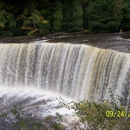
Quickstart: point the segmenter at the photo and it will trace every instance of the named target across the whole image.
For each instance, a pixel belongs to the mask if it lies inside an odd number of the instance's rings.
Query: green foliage
[[[130,124],[129,120],[125,119],[125,115],[123,114],[122,116],[118,117],[118,115],[115,115],[115,112],[121,112],[119,113],[125,112],[125,109],[117,108],[118,109],[114,109],[112,106],[111,108],[107,102],[103,102],[99,104],[95,103],[91,103],[87,101],[84,101],[79,103],[74,103],[73,107],[72,107],[75,111],[77,116],[78,115],[80,118],[81,122],[83,122],[87,121],[90,128],[95,130],[102,129],[112,130],[113,129],[124,130],[122,129],[128,130],[130,126]],[[107,113],[109,113],[110,111],[110,114],[107,115]]]
[[[130,1],[128,0],[126,0],[123,7],[123,17],[121,25],[121,29],[122,27],[124,31],[130,31]]]
[[[122,27],[120,27],[122,19],[123,19],[123,12],[124,0],[115,0],[114,3],[114,19],[116,26],[115,24],[115,29],[117,29],[113,31],[117,31],[116,30],[120,31],[120,28]]]
[[[63,29],[66,31],[70,31],[71,28],[73,23],[72,24],[73,18],[72,19],[73,13],[73,8],[72,1],[68,0],[65,0],[64,5],[64,10],[63,8],[64,16],[63,25]]]
[[[83,0],[82,4],[83,12],[83,29],[88,29],[88,21],[87,12],[88,2],[89,4],[88,0]]]
[[[122,8],[118,2],[111,0],[107,1],[109,0],[98,0],[95,2],[90,2],[88,8],[88,14],[89,28],[91,31],[98,32],[114,32],[118,31],[119,27],[122,17],[122,12],[121,14]]]
[[[30,1],[26,4],[29,6],[25,6],[24,9],[23,13],[18,17],[18,20],[22,20],[23,21],[21,29],[24,30],[25,30],[25,34],[30,35],[36,34],[39,33],[39,34],[43,33],[43,29],[42,29],[44,26],[44,24],[47,24],[47,20],[46,22],[43,17],[39,11],[37,9],[36,4],[37,6],[36,2],[32,2]]]
[[[61,105],[60,106],[60,107],[64,107],[63,106],[69,109],[74,109],[74,114],[78,116],[80,118],[80,122],[84,123],[87,122],[90,129],[93,130],[100,130],[98,129],[105,130],[103,129],[112,130],[116,130],[114,129],[121,130],[129,130],[130,126],[130,120],[129,122],[130,115],[128,114],[130,111],[125,109],[123,106],[118,106],[116,101],[114,97],[114,95],[111,90],[109,91],[111,98],[111,102],[106,101],[108,100],[99,101],[99,103],[92,102],[86,101],[81,101],[77,103],[77,102],[64,103],[64,100],[61,99],[59,100]]]
[[[12,122],[11,120],[11,123],[14,128],[14,130],[31,130],[29,129],[34,130],[42,130],[42,128],[44,128],[40,121],[35,120],[32,114],[28,114],[24,112],[22,107],[21,106],[21,105],[16,106],[15,104],[14,106],[11,110],[11,113],[14,118]],[[1,117],[6,117],[10,114],[6,113],[2,113],[0,116]]]
[[[59,1],[57,1],[56,4],[55,10],[53,16],[54,20],[53,21],[53,30],[56,31],[60,31],[58,32],[62,31],[62,27],[63,15],[63,7],[61,2]]]
[[[20,105],[14,105],[12,109],[8,113],[4,112],[5,113],[0,114],[0,118],[6,118],[4,119],[8,118],[11,114],[11,118],[12,117],[14,118],[8,119],[10,122],[11,126],[13,126],[13,130],[46,130],[52,128],[52,130],[64,130],[65,128],[63,124],[61,123],[63,122],[62,117],[59,113],[56,113],[56,116],[52,117],[54,116],[48,116],[44,119],[42,120],[35,117],[31,114],[29,114],[23,110],[22,106]]]
[[[0,35],[9,36],[28,35],[32,35],[47,34],[53,32],[73,32],[87,30],[90,32],[96,33],[109,32],[116,32],[120,30],[121,29],[125,31],[130,31],[130,4],[129,0],[71,0],[73,1],[67,0],[62,1],[60,0],[42,0],[14,1],[4,0],[6,1],[0,1]]]
[[[52,128],[55,130],[64,130],[66,128],[60,123],[63,122],[62,117],[59,113],[56,113],[56,121],[53,123]]]
[[[83,13],[82,4],[81,0],[74,0],[70,2],[71,1],[65,0],[64,7],[64,13],[65,11],[64,18],[64,30],[67,31],[73,32],[75,31],[79,31],[83,30],[83,18],[82,20]]]
[[[105,130],[103,129],[110,130],[129,130],[130,126],[130,112],[129,108],[127,109],[125,109],[125,107],[117,105],[118,102],[115,100],[114,95],[111,90],[110,88],[109,91],[109,92],[111,99],[110,101],[106,100],[99,101],[98,103],[94,102],[85,101],[75,102],[65,103],[65,101],[61,98],[58,99],[60,103],[60,106],[58,107],[65,107],[69,109],[73,109],[74,111],[74,117],[75,115],[79,117],[79,122],[85,124],[87,123],[90,129],[93,130],[100,130],[98,129]],[[54,130],[65,130],[65,126],[63,125],[63,121],[62,116],[58,113],[57,112],[55,117],[52,116],[49,116],[45,118],[44,122],[49,122],[49,126],[43,123],[43,124],[35,118],[34,118],[32,114],[28,114],[25,112],[24,112],[22,107],[21,106],[21,105],[18,106],[14,105],[13,109],[11,109],[11,115],[14,117],[11,123],[14,128],[14,130],[45,130],[51,128]],[[10,113],[5,113],[5,112],[0,115],[1,118],[8,117],[8,116]],[[78,125],[80,124],[73,124],[75,128],[78,128]]]
[[[83,30],[83,18],[82,20],[83,14],[82,4],[81,0],[73,0],[73,4],[72,2],[73,6],[73,12],[72,16],[73,20],[72,22],[72,26],[70,30],[71,31],[79,31]]]
[[[11,36],[11,33],[9,32],[10,30],[11,29],[15,26],[15,22],[13,18],[13,14],[10,14],[12,13],[7,10],[6,10],[5,6],[6,8],[6,4],[1,2],[0,3],[1,7],[0,5],[0,30],[1,30],[3,35]],[[10,29],[8,29],[9,27]],[[11,7],[10,8],[11,10]]]

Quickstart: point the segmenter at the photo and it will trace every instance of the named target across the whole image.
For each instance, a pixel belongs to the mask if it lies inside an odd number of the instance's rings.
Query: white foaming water
[[[6,113],[10,112],[12,110],[13,106],[14,105],[19,106],[20,103],[22,107],[22,111],[26,112],[25,116],[31,113],[34,118],[37,118],[41,120],[42,121],[47,117],[54,116],[55,118],[57,112],[58,113],[61,115],[62,115],[63,122],[62,122],[66,127],[67,129],[71,129],[71,124],[79,122],[79,118],[75,116],[71,115],[73,114],[73,110],[72,109],[70,110],[64,107],[59,108],[58,106],[61,105],[59,101],[57,99],[61,100],[59,98],[59,96],[51,92],[44,92],[43,90],[37,89],[34,88],[34,89],[26,87],[18,87],[20,88],[14,87],[0,87],[0,114],[5,112]],[[80,123],[77,127],[78,130],[79,126],[81,128],[85,128],[84,124]],[[72,100],[65,97],[63,99],[65,98],[64,103],[70,101],[68,102],[72,101]],[[8,129],[8,127],[4,127],[3,129]],[[9,119],[8,122],[10,122]],[[88,128],[87,125],[86,128]]]
[[[76,45],[60,43],[56,44],[48,43],[32,43],[28,44],[0,44],[0,85],[9,87],[14,86],[20,88],[17,86],[22,86],[22,87],[26,86],[30,87],[34,85],[35,89],[40,88],[46,91],[50,91],[54,93],[66,96],[75,100],[81,100],[98,101],[103,99],[107,99],[112,100],[109,93],[109,89],[111,89],[116,99],[116,94],[120,97],[122,105],[126,105],[129,104],[129,100],[130,94],[129,95],[130,87],[130,54],[123,53],[112,50],[105,49],[101,49],[94,47],[86,45],[80,45],[76,44]]]
[[[41,118],[45,117],[49,115],[51,115],[55,116],[56,111],[57,112],[62,115],[71,114],[72,114],[72,110],[67,110],[69,109],[62,107],[64,108],[58,108],[58,105],[60,105],[59,101],[57,100],[59,97],[60,96],[53,94],[55,93],[49,92],[45,92],[39,89],[39,90],[28,88],[22,88],[20,87],[19,89],[15,87],[10,88],[8,87],[0,87],[0,99],[2,99],[3,100],[0,105],[1,106],[0,109],[4,108],[4,112],[5,111],[8,109],[11,109],[7,106],[13,106],[13,104],[16,105],[21,104],[23,109],[29,112],[29,111]],[[66,97],[65,101],[72,101],[71,99],[67,99]]]
[[[111,88],[114,98],[118,98],[116,95],[120,97],[122,105],[128,106],[130,103],[130,54],[123,53],[112,50],[102,49],[86,45],[76,45],[60,43],[56,44],[48,43],[31,43],[29,44],[0,44],[0,112],[5,112],[10,109],[14,105],[21,104],[25,111],[43,119],[45,117],[49,115],[55,116],[56,112],[64,116],[64,122],[67,126],[70,123],[78,121],[78,119],[72,116],[73,110],[69,110],[65,108],[56,108],[60,104],[56,98],[62,96],[65,100],[65,102],[73,100],[77,101],[81,100],[98,101],[103,99],[107,99],[112,100],[109,91]]]

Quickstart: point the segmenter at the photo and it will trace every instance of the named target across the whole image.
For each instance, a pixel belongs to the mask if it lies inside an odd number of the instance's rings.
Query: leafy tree
[[[9,12],[7,9],[6,11],[6,5],[7,7],[6,2],[0,2],[0,29],[2,32],[2,34],[6,35],[7,32],[7,35],[12,35],[10,33],[11,27],[12,29],[15,25],[16,24],[14,20],[13,14],[10,13],[10,10],[14,7],[10,5],[9,6],[9,10],[10,8]]]
[[[130,1],[129,0],[125,0],[125,2],[123,8],[123,17],[121,25],[121,29],[122,27],[124,31],[130,31]]]
[[[118,17],[118,13],[116,13],[117,8],[115,6],[115,2],[112,0],[95,0],[97,1],[92,1],[89,3],[88,12],[89,28],[91,31],[96,32],[113,32],[118,31],[118,30],[120,23],[121,19],[122,18]],[[116,19],[117,18],[119,19]]]
[[[120,30],[118,29],[122,29],[125,31],[129,31],[130,27],[130,4],[129,0],[71,0],[73,1],[67,0],[62,0],[64,1],[58,0],[30,0],[26,1],[26,0],[21,1],[13,0],[0,0],[0,34],[3,35],[15,36],[20,35],[34,35],[45,34],[53,32],[58,32],[65,31],[70,32],[81,31],[84,29],[88,29],[92,32],[100,32],[98,33],[107,32],[116,32]]]
[[[71,29],[69,30],[74,31],[79,31],[83,30],[83,21],[82,17],[83,15],[82,2],[81,0],[73,0],[73,4],[72,2],[73,6],[73,12],[72,16],[73,20]]]
[[[84,29],[88,29],[88,23],[87,10],[88,5],[89,1],[90,0],[84,0],[82,1],[83,15],[83,27]]]
[[[75,31],[79,31],[83,30],[83,21],[82,16],[83,16],[82,1],[80,0],[72,0],[74,1],[65,0],[64,5],[64,10],[65,14],[64,15],[64,30],[67,31],[71,31],[69,32]]]
[[[46,34],[52,32],[53,24],[53,17],[55,1],[47,0],[38,0],[41,2],[38,2],[38,4],[39,10],[41,14],[47,22],[47,23],[39,26],[42,28],[43,32],[43,34]]]
[[[63,7],[61,2],[59,1],[57,1],[56,4],[55,11],[53,15],[54,20],[53,21],[53,30],[56,31],[62,31],[62,27],[63,15]]]
[[[114,18],[116,22],[117,29],[119,29],[119,27],[120,27],[123,16],[123,10],[124,0],[114,0],[114,6],[115,4],[114,11]]]
[[[65,0],[64,3],[64,11],[63,9],[64,13],[64,17],[63,24],[63,29],[66,31],[70,31],[71,28],[73,23],[72,24],[73,18],[72,19],[73,13],[73,6],[72,1],[68,0]]]
[[[45,20],[44,19],[39,10],[38,10],[36,5],[38,4],[35,2],[28,1],[27,5],[25,7],[23,12],[18,18],[18,20],[22,20],[23,21],[21,29],[25,30],[25,34],[32,35],[32,34],[41,33],[43,32],[42,27],[43,24],[47,24],[47,21]]]

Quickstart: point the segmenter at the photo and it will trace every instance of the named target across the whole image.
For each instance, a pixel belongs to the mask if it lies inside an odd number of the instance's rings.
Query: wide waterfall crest
[[[109,89],[111,89],[114,94],[120,96],[123,106],[130,102],[130,58],[130,54],[123,53],[112,50],[106,49],[101,49],[87,45],[62,43],[55,44],[49,43],[31,43],[29,44],[0,44],[0,85],[3,86],[32,86],[62,94],[67,96],[76,100],[82,100],[97,101],[104,98],[109,99],[110,98]]]

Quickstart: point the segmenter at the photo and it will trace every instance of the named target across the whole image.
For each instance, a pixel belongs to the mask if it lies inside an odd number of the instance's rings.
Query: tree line
[[[76,31],[91,33],[101,33],[118,32],[121,30],[126,31],[130,31],[130,1],[128,0],[70,0],[27,0],[29,1],[24,0],[20,1],[14,0],[0,0],[0,35],[3,36],[9,36],[32,35],[41,35],[50,33],[61,32],[78,32]]]

